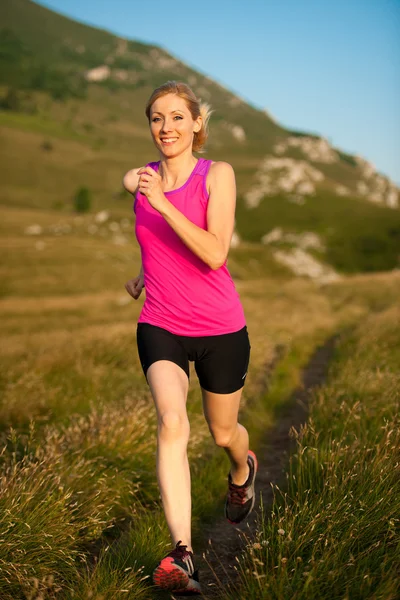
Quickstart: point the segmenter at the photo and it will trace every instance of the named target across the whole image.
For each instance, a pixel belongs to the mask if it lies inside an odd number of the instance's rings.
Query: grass
[[[262,512],[256,542],[252,543],[240,567],[241,583],[239,594],[249,599],[334,599],[397,598],[400,591],[398,561],[400,546],[399,526],[400,504],[399,468],[400,336],[400,312],[396,304],[366,317],[359,325],[342,337],[328,381],[313,397],[309,422],[299,431],[294,433],[298,449],[291,458],[284,489],[276,488],[271,514]],[[226,600],[237,597],[237,588],[234,594],[225,595]]]
[[[57,223],[54,211],[6,210],[0,228],[0,243],[8,253],[2,267],[3,295],[0,299],[0,331],[6,342],[0,349],[0,540],[0,597],[5,600],[52,598],[139,598],[144,600],[163,597],[152,586],[149,579],[155,563],[171,547],[155,477],[156,417],[152,400],[140,366],[135,341],[136,324],[144,299],[135,302],[124,292],[124,282],[138,271],[138,253],[118,212],[111,215],[109,222],[116,222],[128,241],[124,246],[113,244],[114,233],[107,224],[91,235],[87,232],[94,218],[90,215]],[[255,448],[266,429],[279,418],[279,410],[300,380],[300,372],[316,346],[338,329],[349,326],[395,303],[400,289],[397,273],[345,278],[341,283],[320,287],[282,272],[271,277],[268,256],[254,245],[233,250],[228,268],[239,275],[235,282],[244,306],[252,348],[251,365],[242,398],[241,419],[248,429]],[[205,546],[201,526],[222,514],[229,464],[225,453],[214,445],[202,413],[200,392],[192,363],[187,407],[191,426],[189,454],[192,476],[193,514],[193,544],[198,550]],[[280,346],[283,355],[265,392],[266,369]],[[25,235],[25,228],[35,222],[43,228],[41,236]],[[37,241],[46,243],[38,250]]]

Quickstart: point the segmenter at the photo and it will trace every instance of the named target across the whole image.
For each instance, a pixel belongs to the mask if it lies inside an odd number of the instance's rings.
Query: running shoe
[[[233,483],[231,473],[228,474],[228,493],[225,505],[225,515],[229,522],[233,524],[237,524],[244,520],[250,513],[254,507],[255,499],[255,481],[258,465],[255,453],[249,450],[247,461],[250,471],[247,481],[242,485],[237,485]]]
[[[153,581],[156,586],[165,590],[168,590],[178,595],[188,595],[201,594],[201,589],[199,581],[198,571],[195,567],[193,553],[187,550],[187,546],[178,541],[175,548],[164,558],[160,561],[153,573]]]

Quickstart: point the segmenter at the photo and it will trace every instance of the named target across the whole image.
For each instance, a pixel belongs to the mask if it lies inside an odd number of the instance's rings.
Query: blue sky
[[[278,3],[274,0],[203,0],[197,3],[180,0],[139,2],[132,0],[46,0],[38,2],[76,20],[108,30],[120,36],[158,45],[194,68],[207,75],[259,108],[266,108],[275,119],[284,126],[323,135],[335,146],[345,151],[360,155],[373,163],[376,168],[400,184],[400,0],[282,0]]]

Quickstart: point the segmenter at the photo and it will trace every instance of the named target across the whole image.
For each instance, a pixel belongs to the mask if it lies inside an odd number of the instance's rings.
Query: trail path
[[[257,456],[259,465],[256,483],[256,503],[253,511],[245,523],[234,527],[223,517],[204,530],[205,549],[203,559],[198,553],[198,563],[204,598],[218,598],[222,590],[234,585],[237,572],[233,566],[237,564],[235,557],[240,556],[245,546],[255,535],[257,514],[259,514],[261,498],[267,516],[273,500],[271,482],[280,486],[285,479],[284,472],[288,464],[289,454],[295,441],[289,436],[290,428],[300,429],[300,425],[306,422],[308,411],[308,403],[311,391],[323,384],[327,376],[328,368],[338,336],[334,335],[316,349],[302,374],[302,385],[294,391],[283,409],[278,423],[271,429],[266,431],[264,441],[258,448]],[[267,371],[265,380],[267,386],[270,375]]]

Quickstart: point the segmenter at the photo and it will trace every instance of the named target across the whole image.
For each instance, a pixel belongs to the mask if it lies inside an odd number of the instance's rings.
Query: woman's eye
[[[176,115],[175,118],[182,119],[183,117],[179,115]]]
[[[160,119],[157,117],[156,117],[151,120],[154,122],[155,122]]]

